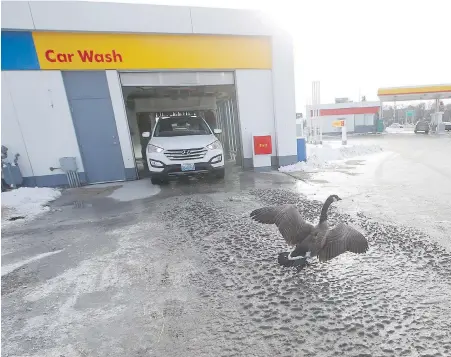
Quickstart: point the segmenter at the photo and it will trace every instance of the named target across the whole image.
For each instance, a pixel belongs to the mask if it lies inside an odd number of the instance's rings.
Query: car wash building
[[[188,113],[204,117],[209,124],[222,130],[220,136],[228,163],[248,169],[257,166],[261,170],[294,163],[296,159],[296,135],[293,51],[291,38],[256,11],[93,2],[3,2],[2,7],[2,119],[2,142],[12,155],[19,154],[18,163],[26,186],[62,186],[74,181],[77,185],[140,179],[140,163],[144,156],[142,132],[151,130],[159,116]],[[254,165],[254,136],[271,135],[272,151],[267,165]]]

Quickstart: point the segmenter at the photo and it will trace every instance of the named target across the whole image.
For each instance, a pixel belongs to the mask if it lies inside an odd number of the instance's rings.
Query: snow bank
[[[12,217],[19,216],[23,216],[28,219],[33,217],[49,209],[45,205],[61,196],[61,192],[59,190],[51,188],[25,188],[25,187],[6,192],[2,192],[1,197],[2,220],[7,220]]]
[[[386,133],[393,134],[414,134],[414,127],[411,127],[395,128],[388,127],[385,129]]]
[[[295,172],[299,171],[310,172],[314,172],[323,169],[337,166],[341,160],[345,160],[350,158],[364,156],[380,152],[383,150],[379,145],[375,145],[333,146],[326,144],[320,146],[316,146],[311,144],[307,144],[307,162],[299,162],[295,164],[280,167],[279,172]]]

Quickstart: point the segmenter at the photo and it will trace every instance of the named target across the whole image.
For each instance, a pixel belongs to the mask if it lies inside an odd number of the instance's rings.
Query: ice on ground
[[[25,260],[21,261],[11,264],[3,266],[2,265],[1,272],[1,276],[4,276],[21,267],[37,260],[62,252],[62,250],[56,250],[58,251],[54,251],[41,254],[38,255]]]
[[[299,162],[295,164],[280,167],[279,172],[296,172],[300,171],[309,172],[315,172],[322,169],[330,167],[334,167],[338,164],[341,164],[340,161],[351,158],[359,157],[381,152],[382,148],[377,145],[355,145],[339,146],[331,144],[318,145],[307,144],[307,162]]]
[[[377,191],[377,186],[374,185],[373,180],[375,173],[379,166],[385,159],[394,155],[392,152],[383,151],[364,158],[363,164],[357,165],[350,170],[328,170],[309,173],[309,177],[307,181],[298,180],[296,184],[299,192],[311,199],[315,199],[321,201],[325,200],[330,194],[337,194],[342,198],[364,196]]]
[[[50,210],[46,205],[50,202],[60,197],[62,193],[58,190],[53,188],[39,188],[37,187],[33,188],[23,187],[12,191],[2,192],[1,196],[2,220],[7,220],[16,216],[22,216],[26,219],[31,219],[43,212]]]
[[[377,172],[384,161],[396,154],[388,151],[374,154],[365,158],[363,165],[358,165],[352,169],[352,174],[344,170],[327,170],[318,172],[310,173],[307,181],[298,180],[296,183],[296,189],[306,197],[317,201],[324,202],[329,195],[335,194],[339,196],[342,200],[334,204],[338,211],[355,217],[363,212],[374,219],[386,222],[393,222],[393,218],[398,216],[395,211],[390,205],[385,193],[388,188],[384,186],[382,194],[380,184],[375,178],[378,174]],[[406,200],[410,199],[406,196]]]
[[[115,199],[119,201],[129,201],[148,198],[157,194],[160,192],[160,187],[157,185],[153,185],[150,180],[138,180],[124,183],[124,184],[112,193],[109,197]]]

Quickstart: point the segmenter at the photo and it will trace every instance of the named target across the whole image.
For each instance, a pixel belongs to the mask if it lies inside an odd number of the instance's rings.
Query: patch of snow
[[[8,163],[12,165],[10,166],[17,166],[17,163],[13,161],[12,161],[8,158],[4,158],[6,159],[3,159],[2,163],[2,167],[6,169]]]
[[[279,172],[296,172],[300,171],[309,172],[314,172],[326,168],[334,167],[338,164],[342,164],[340,161],[353,158],[365,156],[376,153],[380,153],[383,149],[377,145],[355,145],[339,146],[330,144],[318,145],[307,144],[307,162],[299,162],[295,164],[280,167]]]
[[[45,206],[50,202],[60,197],[62,193],[58,190],[53,188],[39,188],[37,187],[33,188],[23,187],[11,191],[3,192],[1,193],[2,221],[7,220],[12,217],[17,216],[23,216],[27,219],[31,219],[43,212],[48,211],[50,208]]]
[[[144,180],[131,181],[125,183],[111,194],[108,197],[115,199],[119,201],[129,201],[143,199],[156,195],[160,192],[160,187],[157,185],[153,185],[150,180]]]
[[[384,130],[388,133],[391,134],[414,134],[414,127],[402,127],[404,128],[396,127],[388,127]]]
[[[38,255],[30,258],[26,260],[11,264],[3,266],[2,265],[1,272],[1,276],[8,274],[17,269],[34,261],[62,252],[62,250],[56,250],[58,251],[54,251],[41,254]]]

